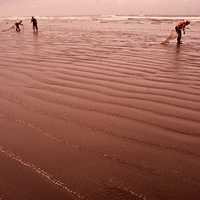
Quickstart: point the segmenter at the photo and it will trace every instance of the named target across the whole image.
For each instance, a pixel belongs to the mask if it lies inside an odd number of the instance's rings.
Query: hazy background
[[[105,14],[151,14],[180,15],[198,15],[200,12],[200,0],[0,0],[0,16],[27,15],[72,15]]]

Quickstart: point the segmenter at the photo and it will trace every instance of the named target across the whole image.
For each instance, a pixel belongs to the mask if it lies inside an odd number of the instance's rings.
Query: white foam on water
[[[47,172],[44,170],[36,166],[35,165],[24,160],[20,157],[14,153],[9,151],[2,146],[0,144],[0,153],[2,153],[12,160],[16,161],[16,162],[24,167],[31,169],[33,171],[42,177],[49,181],[49,183],[53,184],[59,187],[69,193],[75,197],[80,200],[87,200],[84,196],[74,191],[68,186],[60,180]]]
[[[200,16],[142,16],[124,15],[100,15],[98,16],[34,16],[38,19],[45,20],[92,20],[96,19],[96,20],[115,21],[119,21],[138,20],[143,20],[161,21],[175,21],[185,19],[196,22],[200,22]],[[0,17],[0,20],[19,20],[19,19],[23,20],[27,20],[31,18],[31,16],[10,16],[8,17]]]

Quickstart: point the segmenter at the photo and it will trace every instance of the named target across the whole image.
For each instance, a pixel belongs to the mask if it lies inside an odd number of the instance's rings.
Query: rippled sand
[[[0,33],[0,159],[0,200],[42,200],[46,199],[61,200],[81,199],[94,200],[185,200],[200,198],[200,52],[199,23],[195,23],[188,32],[184,39],[184,44],[177,47],[174,41],[168,45],[160,45],[161,41],[168,35],[170,23],[120,22],[78,21],[56,20],[40,20],[40,32],[33,35],[29,21],[24,21],[25,27],[23,32],[17,34],[13,31]],[[3,20],[0,24],[1,29],[9,25]]]

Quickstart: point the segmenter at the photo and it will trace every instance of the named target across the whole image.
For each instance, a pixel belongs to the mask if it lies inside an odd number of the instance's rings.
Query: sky
[[[200,0],[0,0],[0,16],[29,16],[34,15],[47,16],[53,16],[84,15],[107,14],[122,14],[127,15],[134,14],[138,14],[142,15],[147,14],[151,14],[158,15],[156,14],[165,15],[196,15],[200,14]]]

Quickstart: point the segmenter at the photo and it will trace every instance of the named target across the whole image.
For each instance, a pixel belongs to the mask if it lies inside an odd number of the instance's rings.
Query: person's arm
[[[185,34],[185,28],[183,28],[183,34]]]
[[[185,25],[184,23],[183,30],[184,35],[186,32],[185,31],[186,27],[186,23]]]

